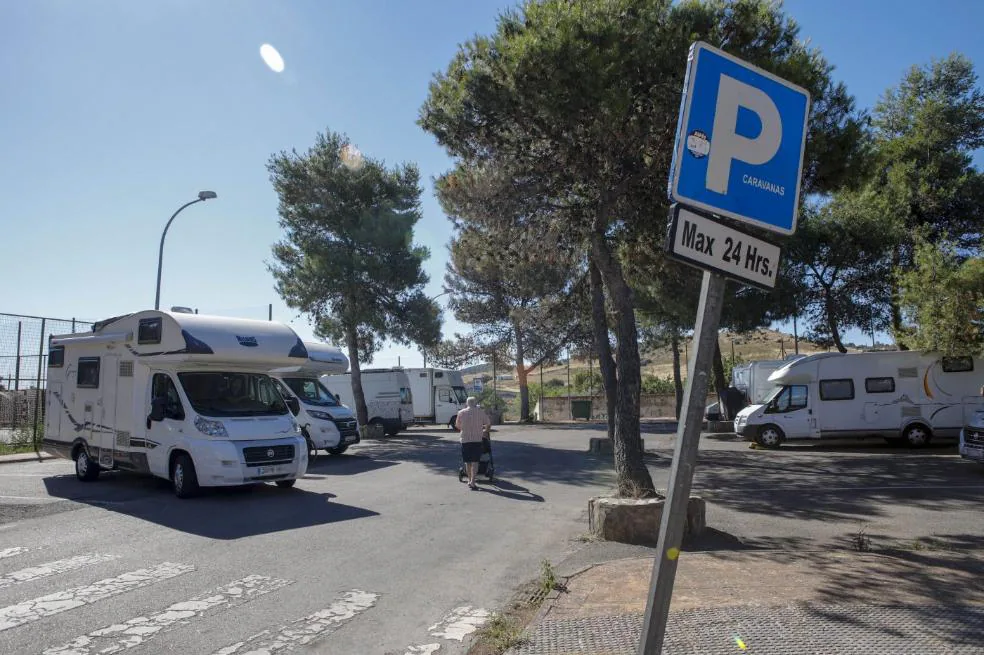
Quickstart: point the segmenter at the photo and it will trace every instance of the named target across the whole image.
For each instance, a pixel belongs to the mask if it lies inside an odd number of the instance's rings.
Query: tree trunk
[[[892,269],[893,275],[890,284],[890,299],[891,329],[897,346],[900,351],[910,350],[903,340],[904,330],[901,306],[901,291],[894,275],[898,270],[900,266],[900,256],[898,250],[894,249],[892,256]]]
[[[824,289],[824,306],[828,324],[828,328],[835,346],[840,353],[846,353],[847,350],[842,341],[839,332],[839,327],[833,311],[833,304],[828,289]]]
[[[680,336],[678,331],[674,328],[671,337],[671,347],[673,359],[673,377],[675,392],[675,416],[679,421],[681,413],[684,391],[681,373]]]
[[[523,332],[518,322],[514,322],[516,369],[520,395],[520,421],[529,421],[530,416],[528,379],[525,364],[525,349]]]
[[[725,406],[724,399],[727,387],[721,350],[719,341],[715,340],[715,355],[713,361],[713,370],[715,391],[716,391],[720,413],[723,420],[729,420],[734,417],[728,416],[727,408]]]
[[[359,360],[358,341],[355,327],[346,330],[346,338],[351,369],[351,382],[357,418],[360,426],[364,426],[368,425],[369,418],[361,379],[361,370]]]
[[[615,431],[617,392],[617,375],[609,339],[609,329],[605,304],[603,281],[599,270],[593,262],[589,262],[590,284],[592,304],[593,334],[599,361],[599,367],[606,399],[608,435],[609,439],[614,439]]]
[[[616,426],[613,446],[619,496],[627,497],[643,497],[655,495],[655,488],[650,474],[645,464],[641,441],[640,420],[641,369],[638,345],[638,334],[631,290],[624,277],[622,269],[605,238],[604,233],[599,229],[591,236],[591,255],[600,272],[612,303],[615,314],[617,347],[616,365],[617,383]]]

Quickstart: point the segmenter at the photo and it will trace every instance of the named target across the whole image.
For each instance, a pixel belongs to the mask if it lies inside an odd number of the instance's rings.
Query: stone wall
[[[675,418],[675,396],[671,394],[642,394],[640,400],[641,408],[641,418]],[[534,410],[537,420],[549,422],[566,421],[571,419],[571,411],[567,396],[560,397],[545,397],[540,399]],[[571,400],[592,400],[591,420],[607,421],[607,404],[604,395],[573,395]]]

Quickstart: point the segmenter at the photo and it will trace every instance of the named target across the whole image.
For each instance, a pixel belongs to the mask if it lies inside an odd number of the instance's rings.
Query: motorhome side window
[[[965,372],[969,372],[973,371],[973,358],[968,356],[963,356],[959,357],[942,357],[942,371],[950,373]]]
[[[154,375],[152,383],[152,400],[163,399],[165,406],[164,414],[165,418],[177,420],[184,420],[185,416],[179,394],[173,380],[166,374],[158,373]]]
[[[893,377],[880,377],[876,378],[865,378],[865,389],[867,393],[875,394],[876,393],[890,393],[895,391],[895,382]]]
[[[56,346],[51,348],[49,352],[48,363],[48,368],[61,368],[64,364],[64,346]]]
[[[411,390],[408,388],[401,387],[400,392],[400,398],[402,404],[408,404],[412,402]]]
[[[787,412],[807,408],[808,388],[804,385],[795,385],[786,387],[780,392],[775,401],[775,412]]]
[[[450,389],[446,388],[439,389],[438,399],[442,402],[451,402],[451,396]]]
[[[159,316],[154,318],[145,319],[139,320],[138,333],[138,344],[157,344],[161,343],[162,333],[162,320]]]
[[[855,398],[854,389],[854,384],[852,379],[833,379],[829,380],[821,380],[819,387],[821,400],[826,401],[851,400]]]
[[[100,357],[80,357],[78,361],[77,381],[75,385],[79,388],[90,388],[94,389],[99,387]]]

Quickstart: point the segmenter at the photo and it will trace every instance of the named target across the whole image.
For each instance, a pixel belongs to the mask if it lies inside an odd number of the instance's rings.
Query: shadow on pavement
[[[524,487],[516,485],[508,481],[500,479],[496,479],[488,484],[478,484],[480,490],[488,492],[500,497],[517,500],[526,501],[544,502],[544,498]]]
[[[369,457],[359,454],[344,454],[339,456],[320,456],[308,465],[308,474],[315,474],[321,476],[332,476],[355,475],[398,465],[398,462]]]
[[[328,501],[334,495],[314,493],[299,489],[283,489],[267,484],[248,487],[205,489],[200,497],[180,500],[169,492],[167,480],[114,473],[103,475],[96,483],[82,483],[73,476],[57,476],[43,479],[49,496],[97,507],[191,534],[214,539],[229,540],[375,516],[377,512]]]
[[[526,483],[557,482],[577,486],[593,486],[613,483],[614,477],[610,458],[589,456],[585,450],[571,450],[512,440],[509,431],[492,433],[492,447],[497,475],[504,474],[509,478]],[[436,434],[414,431],[394,437],[360,444],[359,455],[391,462],[409,462],[421,464],[432,472],[457,477],[460,464],[460,443],[452,438],[442,438]]]

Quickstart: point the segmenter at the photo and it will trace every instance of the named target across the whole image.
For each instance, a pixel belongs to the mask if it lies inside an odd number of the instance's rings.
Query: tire
[[[386,430],[385,432],[386,436],[388,436],[393,437],[398,435],[400,431],[399,427],[398,426],[391,429]]]
[[[448,423],[448,427],[453,430],[456,430],[456,415],[454,415],[449,419]]]
[[[85,482],[90,482],[98,479],[100,472],[100,468],[98,464],[92,460],[88,455],[86,446],[79,447],[75,462],[75,470],[78,480]]]
[[[493,466],[489,466],[486,473],[486,477],[489,482],[493,481],[494,477],[495,470]]]
[[[196,496],[200,491],[194,464],[190,456],[181,452],[177,457],[172,467],[171,475],[172,487],[175,494],[178,498],[184,499]]]
[[[377,428],[383,428],[383,433],[386,434],[384,421],[380,417],[375,417],[369,421],[369,426],[374,426],[374,432],[379,430]]]
[[[287,480],[279,480],[275,482],[276,486],[280,488],[290,488],[294,487],[296,483],[296,479],[289,479]]]
[[[903,441],[911,448],[919,448],[929,445],[932,436],[930,429],[924,425],[916,423],[909,426],[903,431]]]
[[[343,444],[333,448],[326,449],[328,453],[334,456],[339,456],[345,453],[348,448],[348,444]]]
[[[767,424],[760,428],[755,438],[755,442],[762,447],[771,449],[778,448],[785,438],[783,431],[777,426],[773,424]]]
[[[465,482],[465,481],[467,477],[466,473],[463,467],[459,469],[458,476],[459,482]]]

